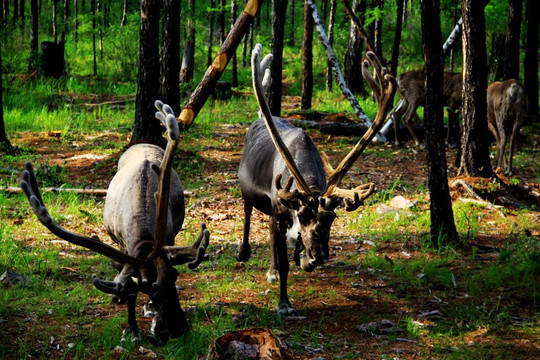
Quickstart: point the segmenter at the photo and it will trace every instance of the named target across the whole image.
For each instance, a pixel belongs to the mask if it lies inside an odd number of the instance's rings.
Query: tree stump
[[[216,339],[210,346],[208,350],[206,360],[213,360],[240,359],[268,360],[276,360],[280,359],[285,360],[290,358],[285,351],[285,347],[280,341],[269,329],[263,328],[253,328],[251,329],[239,330],[228,333]]]

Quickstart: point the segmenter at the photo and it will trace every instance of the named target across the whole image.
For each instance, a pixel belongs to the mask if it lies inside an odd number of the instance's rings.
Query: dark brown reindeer
[[[119,160],[118,169],[108,188],[104,212],[104,225],[111,238],[119,246],[119,250],[102,242],[97,238],[75,234],[59,226],[50,216],[43,202],[31,164],[27,161],[20,186],[26,195],[37,218],[55,235],[71,243],[87,248],[110,258],[119,264],[119,272],[114,281],[104,281],[93,275],[93,284],[100,290],[113,296],[113,302],[128,304],[128,323],[123,336],[129,335],[135,343],[141,338],[135,315],[136,298],[139,291],[149,296],[147,312],[153,316],[149,340],[154,343],[165,343],[169,337],[178,337],[188,330],[188,322],[180,305],[175,284],[179,272],[172,266],[187,263],[190,269],[196,268],[202,260],[209,241],[209,233],[203,222],[201,232],[194,244],[186,247],[174,246],[174,240],[184,221],[184,195],[180,180],[172,168],[173,155],[178,145],[179,133],[177,121],[171,108],[156,100],[157,116],[166,127],[168,140],[166,150],[152,144],[137,144],[128,149]]]
[[[411,117],[415,116],[417,108],[425,105],[424,74],[423,70],[412,70],[400,74],[397,79],[397,83],[402,97],[405,103],[404,105],[395,110],[394,117],[394,128],[395,144],[400,144],[398,137],[399,122],[402,117],[405,124],[415,142],[416,146],[420,146],[420,141],[416,135],[411,124]],[[444,72],[443,79],[443,94],[445,105],[448,109],[449,127],[457,127],[457,112],[460,111],[462,100],[462,74],[453,72]]]
[[[246,262],[252,253],[249,242],[250,220],[253,207],[270,216],[270,237],[271,265],[266,277],[271,283],[279,273],[280,286],[280,296],[277,310],[280,316],[296,315],[296,311],[290,303],[287,293],[287,279],[289,268],[286,241],[287,234],[297,239],[293,259],[304,271],[311,272],[329,258],[329,239],[331,226],[336,216],[334,209],[344,200],[346,211],[355,211],[374,190],[374,184],[361,185],[351,190],[339,188],[340,182],[356,160],[382,126],[385,116],[392,102],[396,87],[395,80],[381,64],[375,54],[368,52],[367,57],[375,69],[381,88],[370,74],[368,61],[364,61],[362,68],[363,75],[377,97],[378,109],[376,119],[363,137],[334,171],[325,154],[321,155],[306,132],[289,124],[286,120],[271,115],[264,93],[270,77],[268,68],[261,83],[261,71],[267,67],[271,59],[270,54],[260,63],[261,44],[257,44],[252,56],[252,72],[255,93],[263,116],[253,123],[248,131],[244,150],[239,167],[239,179],[244,202],[245,219],[243,240],[236,260]],[[288,179],[282,188],[282,178]]]
[[[512,175],[512,161],[515,143],[514,142],[519,129],[523,124],[524,117],[526,116],[528,107],[528,101],[525,87],[521,82],[515,79],[509,79],[502,82],[495,82],[490,85],[487,90],[487,109],[488,127],[496,140],[497,152],[497,167],[504,167],[504,171],[509,175]],[[505,150],[508,139],[509,136],[509,154],[505,157]]]

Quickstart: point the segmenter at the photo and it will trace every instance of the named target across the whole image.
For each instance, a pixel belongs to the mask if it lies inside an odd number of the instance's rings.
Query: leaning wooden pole
[[[236,22],[223,43],[212,63],[208,68],[202,80],[192,94],[187,104],[182,110],[177,118],[180,128],[184,131],[188,130],[207,100],[226,67],[229,61],[236,50],[244,35],[248,32],[249,28],[262,4],[264,0],[248,0],[246,5]]]
[[[306,2],[311,9],[312,16],[314,20],[314,24],[319,35],[320,40],[325,48],[328,57],[328,61],[332,64],[332,70],[337,82],[341,89],[343,94],[349,101],[355,113],[367,126],[371,126],[372,122],[365,113],[348,87],[341,72],[337,58],[329,42],[325,32],[316,7],[312,0],[307,0]],[[380,133],[376,134],[378,141],[386,142],[386,138]]]

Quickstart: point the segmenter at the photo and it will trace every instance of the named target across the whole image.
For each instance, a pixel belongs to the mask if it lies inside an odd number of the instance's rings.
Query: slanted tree
[[[162,35],[160,81],[160,99],[165,103],[170,105],[176,115],[180,113],[180,90],[179,86],[180,64],[180,13],[181,9],[180,5],[180,1],[174,0],[163,0],[163,14]]]
[[[272,19],[272,28],[271,51],[273,56],[273,60],[270,66],[271,70],[271,85],[269,91],[269,104],[272,114],[279,117],[281,113],[282,79],[282,71],[283,49],[284,45],[283,41],[285,24],[286,18],[287,0],[273,0],[272,3],[273,10]]]
[[[459,173],[468,176],[490,177],[493,173],[489,157],[487,120],[487,84],[485,32],[485,16],[484,11],[485,1],[469,0],[462,0],[463,36],[462,34],[463,50],[463,97],[462,106],[463,122],[460,153],[458,156],[460,161]]]
[[[539,120],[539,109],[538,60],[539,38],[539,18],[540,8],[538,0],[527,0],[526,7],[527,35],[527,40],[525,52],[524,67],[524,84],[526,88],[528,97],[528,104],[529,108],[528,112],[529,122],[533,119]]]
[[[430,214],[431,222],[430,229],[431,243],[435,246],[446,245],[459,240],[454,221],[451,199],[448,184],[445,148],[443,134],[443,67],[442,36],[440,26],[440,0],[421,0],[422,41],[424,54],[425,92],[424,122],[426,146],[426,155],[428,167],[428,184],[430,192]]]
[[[505,41],[504,70],[504,79],[517,78],[519,77],[519,56],[520,34],[522,15],[522,0],[508,0],[508,20]]]
[[[189,83],[193,79],[194,65],[195,41],[194,11],[195,7],[195,0],[189,0],[188,5],[188,25],[187,36],[185,42],[182,59],[180,74],[180,81],[182,84]]]
[[[364,87],[364,81],[360,70],[363,56],[363,40],[359,31],[351,19],[348,46],[346,51],[344,63],[344,79],[351,92],[358,94],[367,94],[367,93]],[[366,0],[353,0],[352,11],[356,14],[360,21],[363,21],[364,16],[366,9]],[[362,22],[360,26],[364,26]]]
[[[131,142],[133,144],[144,142],[155,144],[161,146],[165,146],[165,141],[162,135],[162,131],[159,120],[154,117],[155,110],[154,101],[159,97],[159,40],[159,24],[160,0],[141,0],[140,5],[140,32],[139,37],[140,41],[139,70],[138,68],[135,120]]]
[[[333,46],[334,34],[335,13],[336,11],[336,0],[331,0],[331,4],[330,15],[328,25],[328,40],[331,47]],[[331,61],[327,60],[326,83],[326,90],[332,90],[333,78],[332,67]]]

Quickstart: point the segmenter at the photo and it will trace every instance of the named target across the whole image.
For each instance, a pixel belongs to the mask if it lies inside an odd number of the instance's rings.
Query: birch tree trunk
[[[302,90],[301,109],[306,110],[311,109],[313,88],[313,54],[312,50],[313,44],[313,19],[309,5],[305,1],[304,12],[304,26],[303,49],[303,69],[302,76],[303,74]]]

